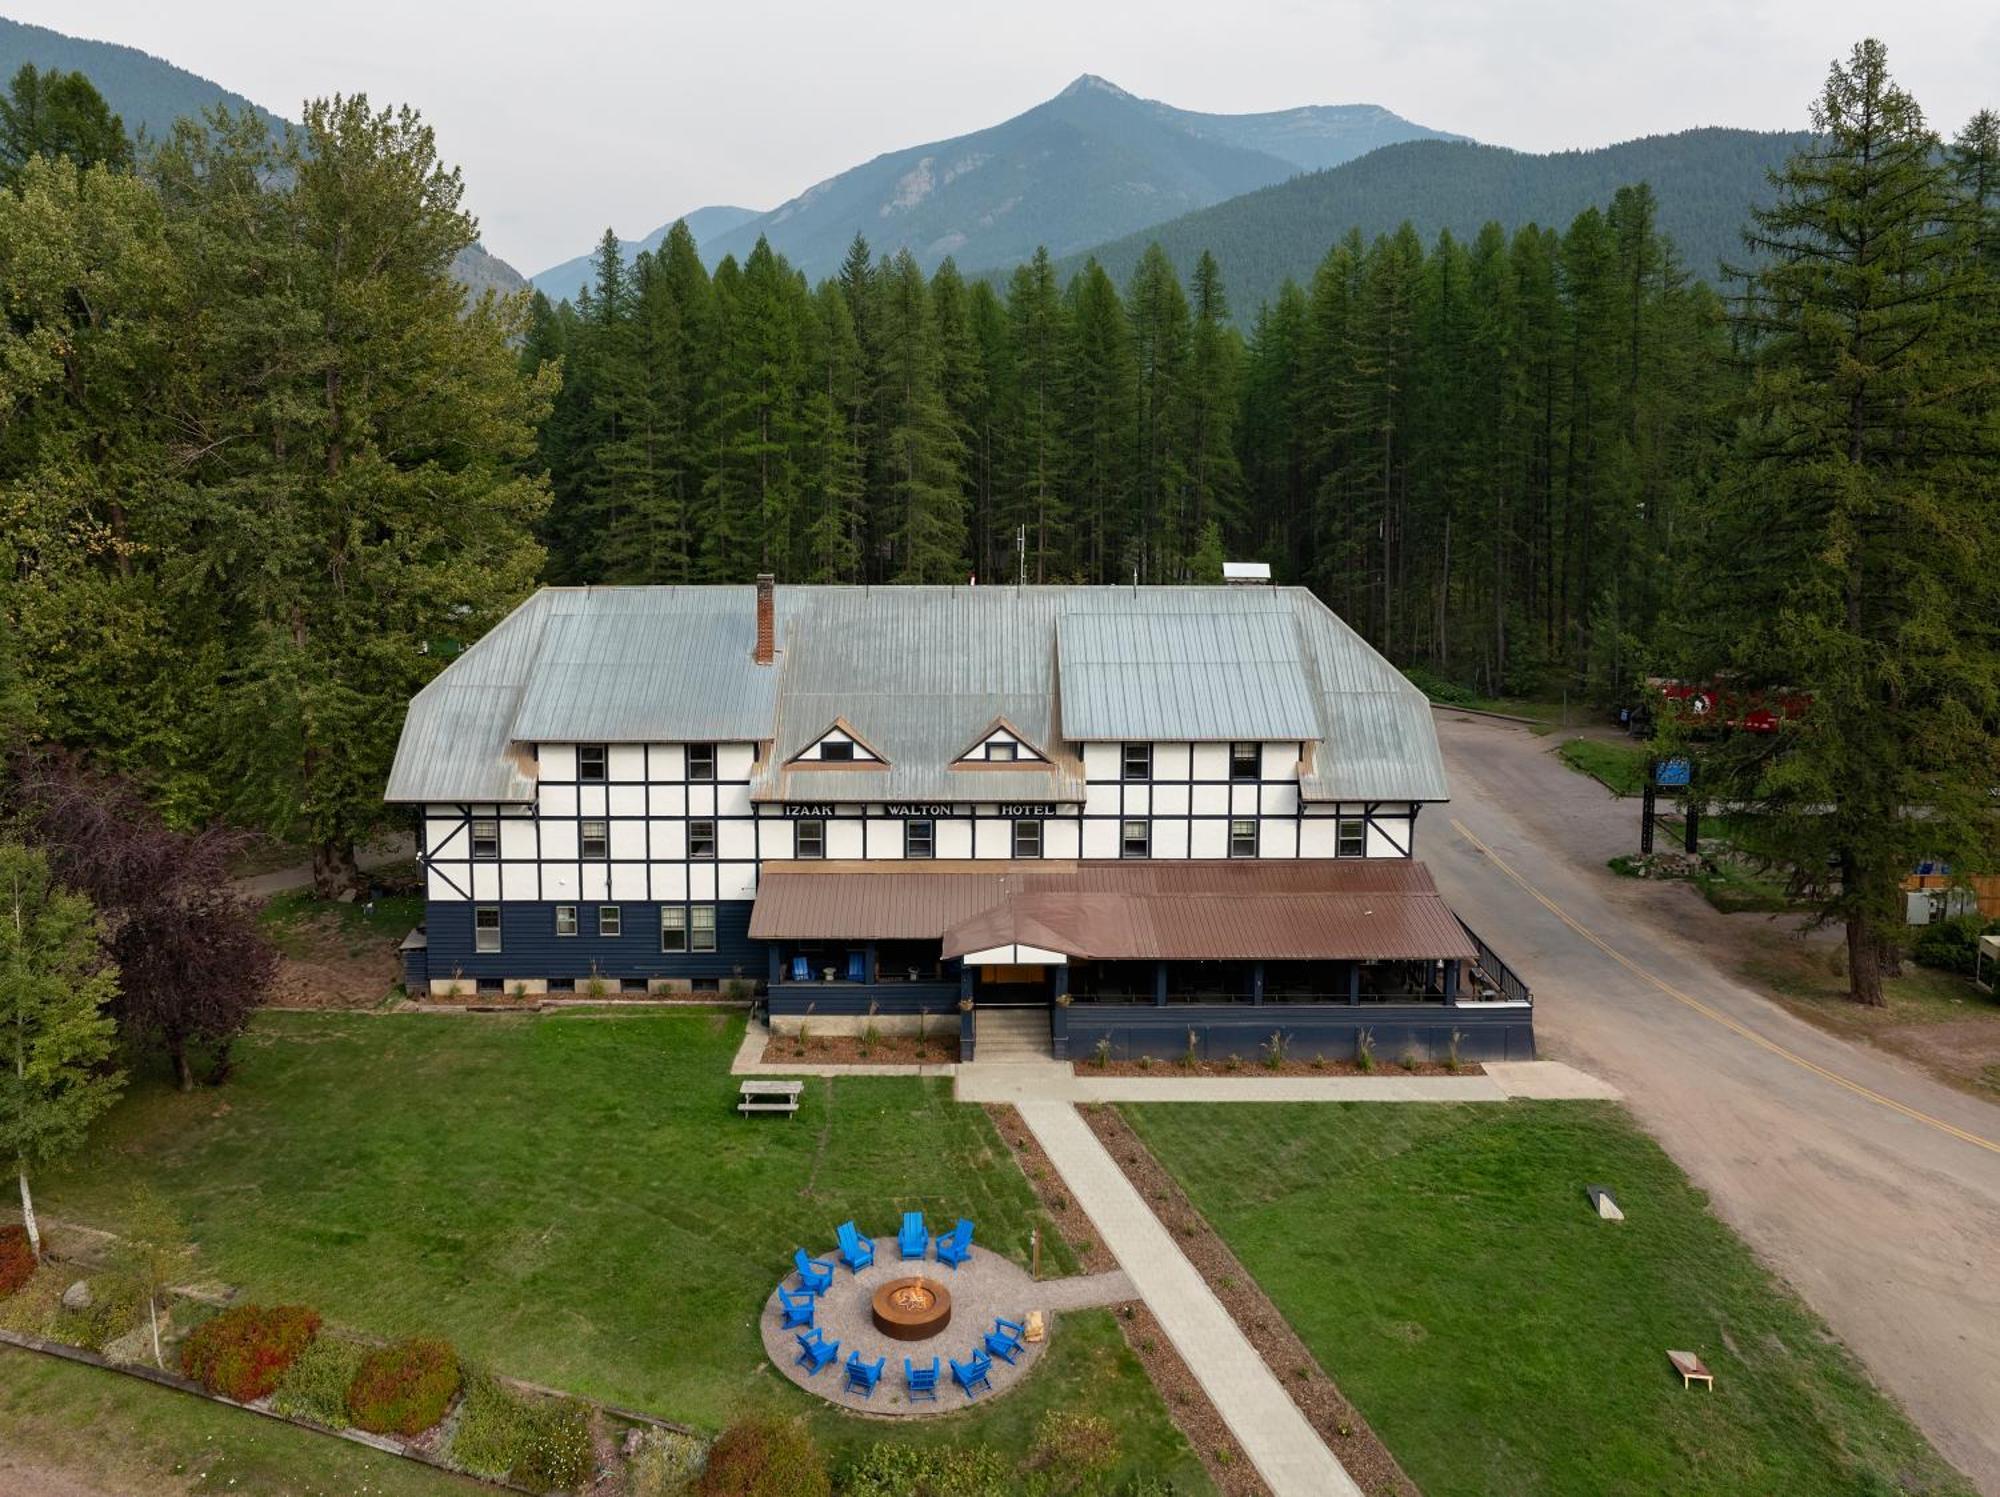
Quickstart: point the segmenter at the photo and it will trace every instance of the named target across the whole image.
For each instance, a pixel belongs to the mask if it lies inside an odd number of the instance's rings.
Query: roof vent
[[[1223,567],[1223,579],[1225,583],[1234,586],[1267,586],[1272,583],[1271,564],[1262,562],[1224,562]]]
[[[764,573],[756,577],[756,639],[753,658],[758,665],[773,664],[775,635],[774,608],[775,574]]]

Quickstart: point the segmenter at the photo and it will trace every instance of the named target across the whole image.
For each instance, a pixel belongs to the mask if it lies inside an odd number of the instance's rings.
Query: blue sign
[[[1658,761],[1655,773],[1655,783],[1664,788],[1684,788],[1691,783],[1692,762],[1686,757],[1675,757]]]

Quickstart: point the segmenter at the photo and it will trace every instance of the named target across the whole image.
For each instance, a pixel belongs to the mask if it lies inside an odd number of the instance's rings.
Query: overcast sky
[[[2000,5],[1988,0],[1908,0],[1891,7],[1852,0],[1384,0],[1012,0],[1006,4],[865,0],[862,4],[753,0],[440,3],[423,0],[0,0],[13,18],[146,49],[295,119],[303,97],[340,90],[416,105],[435,126],[445,158],[460,163],[489,248],[529,274],[584,250],[607,223],[633,237],[706,203],[770,207],[817,181],[882,152],[979,129],[1033,106],[1085,71],[1187,109],[1243,113],[1313,103],[1373,102],[1432,127],[1530,151],[1591,146],[1703,124],[1798,128],[1830,61],[1866,33],[1885,37],[1895,72],[1947,134],[1979,106],[2000,105]]]

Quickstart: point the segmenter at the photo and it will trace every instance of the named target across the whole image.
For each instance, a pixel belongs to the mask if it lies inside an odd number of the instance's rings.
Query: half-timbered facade
[[[387,797],[415,809],[428,918],[408,945],[410,981],[435,993],[730,989],[762,992],[779,1026],[810,1010],[826,1023],[868,1012],[881,1024],[984,1002],[1345,1003],[1398,999],[1456,1009],[1494,986],[1471,937],[1447,916],[1420,864],[1387,883],[1386,864],[1413,864],[1420,810],[1447,793],[1426,700],[1308,592],[1281,588],[746,587],[543,589],[461,656],[411,702]],[[1018,938],[970,947],[965,940],[1063,896],[1070,883],[1100,924],[1049,936],[1069,951]],[[1195,945],[1125,932],[1139,915],[1209,932]],[[1417,928],[1368,935],[1373,905],[1417,912]],[[1290,910],[1308,929],[1274,944],[1272,920]],[[1265,930],[1252,950],[1229,932],[1232,898],[1243,930]],[[1350,921],[1323,901],[1356,899],[1370,918]],[[1522,1013],[1511,1049],[1532,1043]],[[1145,868],[1182,867],[1162,885]]]

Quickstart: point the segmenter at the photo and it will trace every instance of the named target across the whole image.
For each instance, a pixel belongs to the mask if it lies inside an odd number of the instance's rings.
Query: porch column
[[[973,996],[973,982],[974,974],[972,966],[961,961],[959,973],[959,995],[962,1000],[970,1000]]]
[[[1167,990],[1168,982],[1166,961],[1159,961],[1155,963],[1154,986],[1154,999],[1156,1006],[1164,1007],[1167,1001]]]
[[[865,963],[865,981],[872,984],[879,981],[877,942],[869,941],[866,946]]]
[[[1349,961],[1348,966],[1348,1001],[1350,1005],[1358,1005],[1359,997],[1359,961]]]
[[[1261,961],[1253,963],[1252,978],[1252,1005],[1262,1005],[1265,997],[1265,964]]]
[[[1069,967],[1065,964],[1055,967],[1053,979],[1053,997],[1060,998],[1068,994],[1070,985],[1069,976]]]
[[[774,943],[767,947],[768,965],[768,977],[770,985],[775,986],[781,981],[783,967],[780,947]]]
[[[1448,959],[1444,965],[1444,1000],[1447,1007],[1455,1007],[1458,1002],[1461,963],[1455,959]]]

